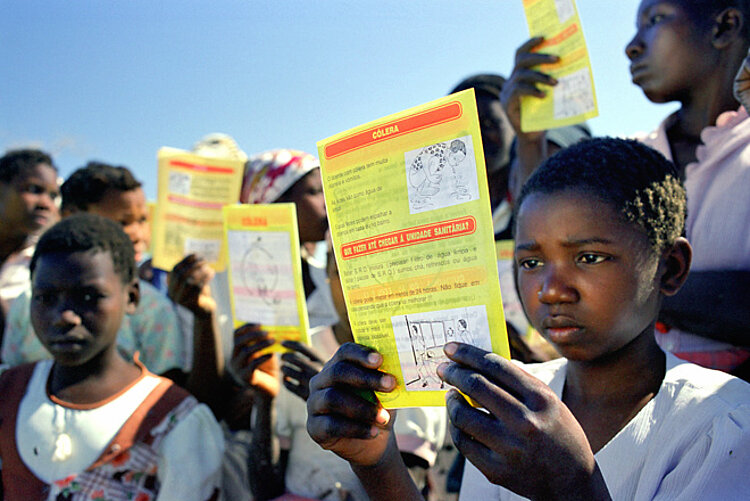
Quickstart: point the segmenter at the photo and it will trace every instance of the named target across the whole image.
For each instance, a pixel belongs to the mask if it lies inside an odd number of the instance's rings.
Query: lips
[[[648,69],[646,65],[641,63],[642,64],[634,64],[630,66],[631,80],[635,83],[638,78],[642,76]]]
[[[583,331],[583,327],[572,318],[562,315],[546,316],[542,322],[542,329],[549,341],[556,344],[568,342],[572,340],[576,337]]]

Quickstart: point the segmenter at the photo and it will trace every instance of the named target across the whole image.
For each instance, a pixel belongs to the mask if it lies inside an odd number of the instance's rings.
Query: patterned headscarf
[[[300,150],[281,149],[264,152],[250,157],[247,163],[239,202],[246,203],[271,203],[275,201],[299,180],[312,170],[320,167],[320,162],[313,156]]]

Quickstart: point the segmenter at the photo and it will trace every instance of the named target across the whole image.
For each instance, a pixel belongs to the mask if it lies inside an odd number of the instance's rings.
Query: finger
[[[537,36],[531,38],[518,47],[515,54],[515,59],[518,59],[518,57],[526,54],[532,52],[533,49],[536,48],[544,42],[544,36]]]
[[[356,389],[389,392],[395,388],[396,382],[394,376],[377,370],[364,367],[359,363],[346,360],[330,361],[310,382],[311,392],[317,389],[321,389],[334,386],[349,387]]]
[[[371,402],[359,395],[348,391],[344,388],[338,387],[315,390],[311,387],[309,396],[307,400],[308,414],[312,416],[325,415],[332,415],[350,421],[359,423],[368,428],[374,426],[385,426],[390,418],[389,413],[378,403]]]
[[[269,333],[257,324],[246,324],[234,330],[234,345],[235,347],[254,342],[261,339],[272,339]]]
[[[249,376],[263,364],[269,360],[270,360],[273,355],[272,352],[255,358],[251,358],[249,357],[244,361],[236,368],[236,372],[244,378],[245,376]]]
[[[283,382],[284,386],[290,391],[302,399],[306,401],[309,397],[309,386],[305,384],[302,384],[298,381],[284,377]]]
[[[483,410],[478,409],[469,404],[467,400],[456,390],[452,388],[446,395],[446,405],[450,421],[453,426],[474,440],[481,443],[487,447],[497,451],[503,450],[508,443],[515,443],[512,434],[508,433],[507,429],[514,430],[513,422],[505,417],[499,418]]]
[[[302,353],[310,359],[321,363],[325,362],[324,358],[316,351],[310,347],[304,344],[297,341],[284,340],[280,343],[285,347],[296,352]]]
[[[463,378],[462,384],[481,384],[475,388],[481,390],[482,378],[470,382],[464,381],[472,371],[481,374],[491,386],[503,390],[534,410],[533,404],[541,404],[540,398],[544,396],[539,394],[547,387],[538,380],[510,361],[498,355],[467,344],[451,342],[445,345],[444,351],[449,358],[469,370],[470,373],[456,372],[450,376],[452,379]],[[454,368],[450,368],[448,372],[453,373]],[[468,393],[472,398],[475,396]],[[449,382],[457,387],[455,383]]]
[[[239,345],[236,345],[233,351],[233,359],[241,360],[244,358],[252,359],[260,352],[274,345],[276,341],[271,338],[265,338],[263,339],[258,339],[252,342]]]
[[[516,77],[517,72],[544,65],[548,65],[556,63],[560,60],[559,56],[549,54],[533,52],[523,54],[519,54],[516,59],[516,63],[513,72],[513,77]]]
[[[304,358],[295,353],[285,353],[281,355],[282,362],[289,365],[293,366],[302,370],[311,371],[314,373],[316,373],[320,371],[322,367],[321,363],[316,361],[312,361],[306,358]]]
[[[309,386],[309,382],[312,378],[317,372],[308,370],[299,370],[290,366],[284,365],[280,368],[285,378],[290,378],[300,382],[306,386]]]
[[[507,485],[507,478],[511,471],[510,466],[512,463],[500,454],[498,454],[480,442],[476,441],[460,430],[450,425],[449,429],[451,437],[457,449],[486,477],[493,483],[501,485]]]
[[[377,427],[368,423],[348,419],[340,416],[332,415],[312,415],[308,414],[307,429],[309,436],[322,447],[328,449],[332,448],[339,439],[347,438],[360,439],[367,439],[372,438],[377,435],[378,431]]]
[[[366,367],[374,369],[378,368],[383,362],[383,357],[379,353],[372,349],[362,345],[350,342],[344,343],[346,344],[341,345],[330,361],[347,360],[359,363]]]

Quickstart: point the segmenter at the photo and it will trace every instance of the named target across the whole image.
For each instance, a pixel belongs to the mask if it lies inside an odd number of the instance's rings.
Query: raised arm
[[[559,57],[532,51],[544,42],[544,37],[533,37],[517,49],[515,57],[515,65],[509,78],[504,85],[500,97],[507,116],[516,134],[516,159],[513,185],[514,189],[513,198],[517,197],[521,187],[525,181],[543,161],[551,154],[548,150],[545,131],[525,132],[521,131],[521,97],[543,98],[547,94],[538,86],[543,85],[553,86],[557,83],[555,79],[544,73],[533,68],[539,65],[557,62]]]

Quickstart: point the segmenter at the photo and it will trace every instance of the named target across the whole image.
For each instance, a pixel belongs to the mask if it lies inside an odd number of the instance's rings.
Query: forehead
[[[516,241],[517,245],[546,241],[567,241],[606,240],[616,244],[635,245],[649,247],[648,239],[645,233],[638,225],[626,221],[614,205],[599,198],[577,191],[564,191],[552,193],[533,193],[524,199],[517,215],[516,232]]]
[[[123,191],[115,189],[110,189],[106,190],[100,201],[90,206],[89,212],[104,214],[114,214],[126,212],[145,211],[147,206],[144,191],[140,187],[132,190]]]
[[[31,180],[38,180],[48,184],[52,184],[57,185],[57,171],[48,164],[40,163],[30,167],[21,169],[12,180],[13,183],[22,183]]]
[[[53,252],[42,254],[37,258],[32,278],[32,288],[49,287],[59,288],[76,287],[93,282],[121,281],[114,268],[111,252],[97,249],[69,252]]]

